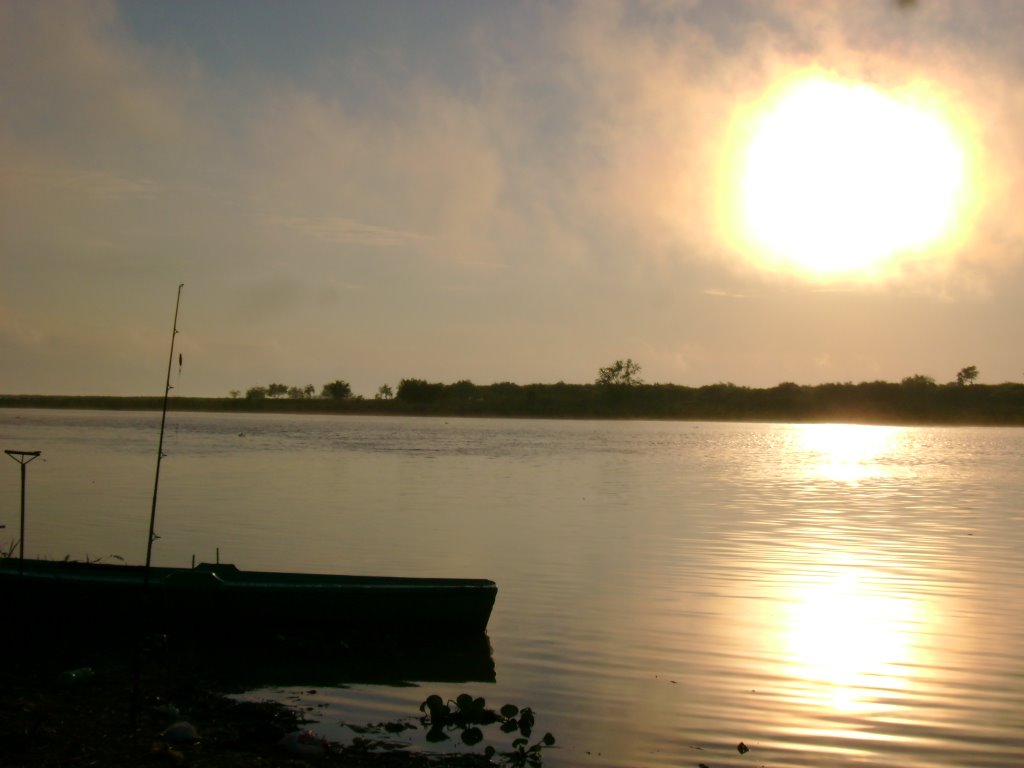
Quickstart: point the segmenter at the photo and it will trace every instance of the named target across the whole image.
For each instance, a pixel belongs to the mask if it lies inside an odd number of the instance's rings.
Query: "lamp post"
[[[20,464],[21,482],[20,515],[19,554],[19,574],[23,574],[24,560],[25,518],[26,465],[41,455],[41,451],[29,451],[5,450],[5,453]]]

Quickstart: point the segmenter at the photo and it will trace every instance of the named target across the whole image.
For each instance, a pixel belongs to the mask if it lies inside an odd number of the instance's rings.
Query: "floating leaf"
[[[546,732],[542,740],[542,741],[545,746],[553,746],[556,741],[554,736],[550,732]]]
[[[473,727],[464,730],[461,735],[463,743],[469,746],[473,746],[481,742],[484,737],[482,730],[477,727]]]
[[[491,759],[496,753],[496,749],[492,745],[488,745],[484,750],[484,754],[487,759]]]
[[[435,694],[428,697],[420,706],[420,710],[424,712],[428,710],[433,711],[444,707],[444,703],[440,696]]]
[[[519,708],[515,705],[511,704],[506,704],[501,708],[500,712],[503,718],[512,718],[517,716],[519,712]]]
[[[448,740],[448,736],[441,727],[436,727],[430,729],[426,735],[426,740],[430,742],[435,743]]]
[[[528,744],[528,739],[524,738],[516,738],[512,743],[513,748],[520,748]]]
[[[461,711],[465,711],[473,706],[473,698],[467,693],[461,693],[456,699],[456,704]]]
[[[744,754],[750,750],[742,741],[737,745],[737,749],[740,754]]]
[[[519,727],[518,721],[514,720],[508,720],[500,726],[502,732],[506,733],[510,733],[518,731]]]

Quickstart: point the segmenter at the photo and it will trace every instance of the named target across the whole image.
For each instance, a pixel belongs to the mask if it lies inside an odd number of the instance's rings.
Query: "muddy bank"
[[[487,765],[482,755],[430,756],[402,751],[376,752],[368,749],[328,744],[298,735],[305,728],[301,714],[275,702],[238,702],[229,697],[232,685],[184,652],[147,653],[141,662],[138,695],[133,697],[135,653],[106,653],[89,650],[54,652],[40,648],[3,649],[0,680],[0,764],[14,768],[84,768],[88,766],[188,766],[216,768],[290,766],[309,764],[374,768]]]

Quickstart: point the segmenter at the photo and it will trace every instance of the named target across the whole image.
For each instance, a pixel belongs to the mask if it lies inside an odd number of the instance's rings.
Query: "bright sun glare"
[[[745,252],[755,254],[762,264],[816,278],[881,278],[899,257],[923,255],[955,236],[963,218],[969,172],[966,152],[949,118],[919,100],[890,95],[868,85],[844,82],[816,74],[783,85],[753,112],[735,161],[734,227]]]

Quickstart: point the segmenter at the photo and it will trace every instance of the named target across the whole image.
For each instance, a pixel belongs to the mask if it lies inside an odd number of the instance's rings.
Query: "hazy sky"
[[[437,381],[590,382],[601,366],[628,356],[642,364],[644,380],[697,386],[724,381],[751,386],[902,378],[919,372],[949,382],[964,365],[978,365],[982,384],[1024,379],[1024,212],[1024,46],[1024,3],[1013,0],[877,0],[573,2],[118,2],[0,0],[0,393],[161,394],[177,284],[184,283],[178,342],[185,360],[177,393],[216,396],[270,381],[316,386],[341,377],[367,397],[407,376]],[[733,172],[745,147],[739,137],[778,84],[807,71],[941,104],[968,163],[958,234],[871,276],[812,276],[758,256],[734,237]],[[827,222],[837,250],[856,240],[856,224]],[[888,211],[920,195],[912,189],[884,202]],[[822,219],[805,200],[797,216]],[[879,178],[878,195],[899,187]]]

